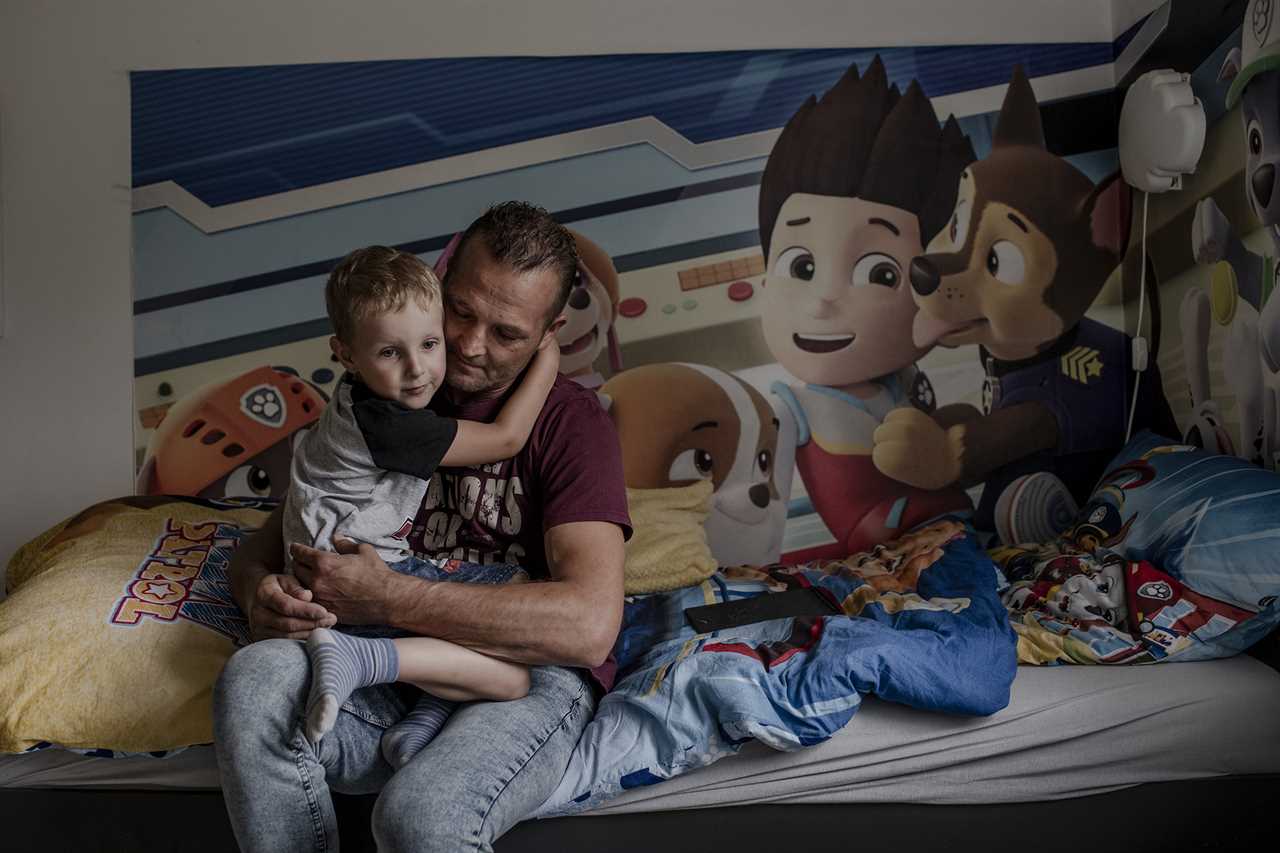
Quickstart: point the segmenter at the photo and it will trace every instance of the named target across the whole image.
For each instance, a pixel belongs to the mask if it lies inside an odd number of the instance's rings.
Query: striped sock
[[[385,760],[394,768],[400,769],[434,738],[456,706],[456,702],[445,700],[424,692],[413,710],[384,733],[381,742],[381,749]]]
[[[306,707],[306,736],[313,745],[317,745],[322,737],[334,727],[339,709],[355,689],[370,685],[393,682],[397,679],[399,668],[398,653],[391,639],[354,637],[323,628],[317,628],[311,633],[306,646],[312,669],[311,687]]]

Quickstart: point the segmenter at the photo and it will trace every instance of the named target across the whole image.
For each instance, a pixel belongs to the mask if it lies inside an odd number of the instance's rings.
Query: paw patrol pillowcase
[[[8,568],[8,597],[0,603],[0,725],[0,752],[20,752],[50,744],[76,750],[108,750],[131,753],[167,750],[212,741],[212,686],[226,659],[247,640],[247,623],[232,599],[226,568],[235,547],[265,519],[264,504],[157,496],[126,498],[100,503],[59,524],[18,550]]]
[[[992,556],[1012,582],[1002,596],[1018,639],[1018,661],[1024,664],[1074,663],[1115,665],[1227,656],[1236,650],[1218,646],[1216,634],[1253,617],[1252,613],[1203,596],[1145,561],[1130,561],[1104,548],[1093,554],[1079,552],[1066,543],[1054,542],[1042,545],[998,549]]]
[[[1179,659],[1219,657],[1242,651],[1280,625],[1280,561],[1275,555],[1280,545],[1280,476],[1233,456],[1215,455],[1145,432],[1134,438],[1113,461],[1071,529],[1064,536],[1071,545],[1088,550],[1106,548],[1131,561],[1148,561],[1176,582],[1163,597],[1177,606],[1160,608],[1160,624],[1176,638],[1187,636],[1193,641]],[[1134,625],[1151,620],[1148,613],[1135,604]],[[1162,596],[1147,601],[1146,610],[1155,610]],[[1152,593],[1165,588],[1149,585]]]

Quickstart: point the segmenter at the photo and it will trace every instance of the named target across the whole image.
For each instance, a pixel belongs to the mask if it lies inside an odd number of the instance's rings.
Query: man
[[[539,583],[499,586],[428,582],[391,572],[369,545],[335,542],[340,554],[293,545],[298,578],[278,574],[284,554],[277,512],[238,553],[230,568],[233,589],[257,640],[230,660],[215,691],[215,740],[227,803],[238,841],[244,850],[326,850],[338,845],[330,788],[347,793],[380,792],[372,827],[380,851],[490,849],[496,838],[535,809],[555,787],[596,701],[584,669],[605,663],[621,621],[623,540],[630,531],[619,446],[611,423],[592,393],[561,377],[554,385],[527,445],[515,458],[478,468],[437,470],[408,540],[416,552],[430,556],[521,563]],[[491,209],[465,231],[444,281],[445,388],[430,404],[445,416],[491,421],[544,338],[557,333],[577,262],[572,236],[540,209],[511,201]],[[313,749],[299,726],[310,677],[305,651],[295,640],[332,622],[386,625],[459,643],[492,656],[533,665],[529,696],[512,702],[467,704],[452,716],[436,739],[395,774],[379,755],[380,735],[406,713],[412,695],[390,686],[360,689],[344,707],[333,730]]]

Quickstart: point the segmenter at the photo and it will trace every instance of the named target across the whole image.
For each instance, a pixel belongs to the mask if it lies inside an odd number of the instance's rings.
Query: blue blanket
[[[854,716],[865,693],[923,709],[986,716],[1006,706],[1016,666],[1015,637],[997,591],[998,571],[961,524],[947,519],[877,549],[842,560],[795,567],[739,567],[720,571],[699,586],[628,600],[615,652],[620,674],[614,690],[605,695],[579,743],[561,784],[538,812],[539,817],[569,814],[597,805],[630,788],[659,782],[736,752],[752,738],[782,751],[824,742]],[[816,587],[838,604],[845,615],[777,619],[700,635],[685,624],[684,608],[797,588]]]

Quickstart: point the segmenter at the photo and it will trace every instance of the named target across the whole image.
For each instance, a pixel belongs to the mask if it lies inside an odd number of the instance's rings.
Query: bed
[[[751,743],[739,754],[655,786],[635,789],[581,816],[526,822],[499,841],[498,851],[569,850],[704,850],[710,843],[742,851],[771,850],[783,844],[886,841],[903,850],[984,849],[995,840],[1024,836],[1039,850],[1067,850],[1088,844],[1103,850],[1238,849],[1271,836],[1280,772],[1280,674],[1261,658],[1276,651],[1275,639],[1255,653],[1224,660],[1146,667],[1019,667],[1009,707],[989,717],[951,717],[868,698],[855,721],[824,744],[785,754]],[[94,758],[54,749],[0,759],[0,806],[8,851],[84,850],[234,850],[210,747],[194,747],[167,758]],[[366,825],[373,798],[341,798],[345,850],[373,849]]]
[[[701,850],[710,845],[760,852],[784,845],[891,843],[896,850],[984,849],[1024,838],[1037,849],[1233,850],[1274,846],[1273,809],[1280,793],[1280,601],[1270,540],[1279,535],[1280,497],[1274,474],[1150,438],[1136,439],[1071,531],[1042,549],[1003,549],[994,564],[958,521],[931,523],[869,553],[821,567],[727,568],[699,585],[630,600],[615,653],[624,676],[603,701],[545,812],[595,805],[578,815],[526,821],[500,840],[497,850]],[[120,749],[127,749],[139,711],[116,708],[146,685],[177,701],[145,706],[176,745],[207,743],[209,682],[245,632],[225,587],[227,555],[261,508],[211,508],[185,499],[142,505],[132,499],[97,505],[47,534],[11,567],[10,627],[0,631],[0,659],[14,702],[0,711],[11,729],[48,729],[52,711],[63,710],[63,735],[42,737],[69,744],[76,728],[118,716]],[[210,747],[197,745],[164,757],[89,757],[53,748],[0,757],[0,812],[5,850],[234,850]],[[695,637],[681,615],[688,606],[798,585],[821,587],[851,619],[825,616],[808,644],[733,671],[738,676],[760,669],[747,711],[771,714],[778,684],[827,684],[835,660],[840,691],[789,707],[821,710],[748,740],[724,729],[725,716],[702,719],[704,762],[626,751],[615,775],[570,782],[593,728],[605,743],[632,743],[610,714],[639,706],[665,734],[685,730],[656,689],[707,697],[707,675],[752,659],[730,638],[794,638],[796,620],[775,620]],[[1102,618],[1068,621],[1057,603],[1076,576],[1097,585],[1122,566],[1133,637]],[[61,665],[73,668],[109,648],[130,678],[106,668],[94,688],[113,689],[117,703],[98,701],[64,712],[71,683],[15,642],[41,649],[52,633]],[[139,628],[107,625],[136,618],[151,592],[134,572],[167,555],[189,561],[182,606]],[[374,797],[350,797],[338,803],[345,850],[372,849],[368,828]],[[1077,532],[1121,543],[1131,557],[1118,563],[1070,550]],[[905,660],[923,677],[926,690],[904,694],[886,673]],[[868,647],[880,657],[871,687],[844,676]],[[968,684],[1003,666],[985,693]],[[66,607],[72,595],[94,595],[92,606]],[[889,651],[926,648],[925,659],[889,655]],[[640,769],[640,784],[614,784]],[[935,698],[927,689],[941,683],[951,691]],[[179,733],[179,724],[194,719],[202,725]],[[1148,559],[1177,573],[1161,575]]]

